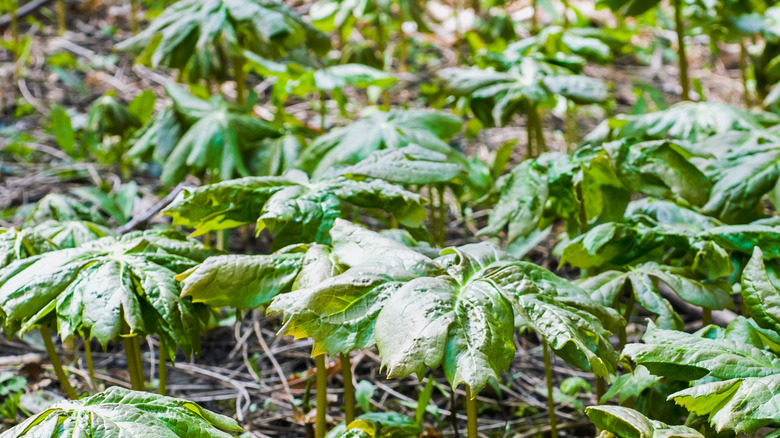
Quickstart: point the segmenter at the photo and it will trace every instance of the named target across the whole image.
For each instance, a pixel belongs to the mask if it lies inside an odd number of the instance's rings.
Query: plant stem
[[[568,28],[570,23],[569,24],[568,14],[569,4],[568,0],[562,0],[563,8],[563,29],[567,29]]]
[[[398,30],[399,48],[399,72],[407,72],[408,45],[407,41],[407,37],[403,29],[403,25],[405,18],[404,10],[403,6],[399,4]]]
[[[159,370],[158,372],[159,382],[159,394],[165,395],[167,387],[167,362],[168,354],[165,343],[162,338],[160,338],[159,355],[158,353],[159,362],[158,366]]]
[[[49,328],[42,325],[39,328],[48,355],[61,386],[68,398],[74,400],[78,398],[78,396],[75,390],[71,385],[65,373],[58,355],[54,346]]]
[[[215,232],[216,236],[216,249],[224,251],[229,251],[230,230],[227,229],[223,230],[219,230]]]
[[[431,227],[430,231],[431,237],[431,245],[436,247],[438,232],[437,227],[438,223],[436,219],[436,210],[435,205],[434,190],[432,185],[428,185],[428,197],[430,208],[430,223]]]
[[[340,356],[342,370],[342,374],[344,382],[345,421],[347,425],[355,420],[355,396],[351,366],[352,367],[350,358],[348,354],[342,354]]]
[[[56,0],[56,9],[58,21],[57,36],[63,36],[65,32],[66,28],[66,9],[65,0]]]
[[[236,83],[236,103],[241,106],[244,106],[246,102],[246,82],[246,75],[244,71],[244,67],[245,61],[243,56],[237,55],[233,57],[232,61],[234,72],[234,76]]]
[[[567,101],[566,116],[566,137],[570,152],[576,149],[579,135],[578,128],[578,122],[577,117],[578,113],[576,104],[570,101]]]
[[[467,420],[467,424],[468,438],[478,438],[477,419],[477,414],[476,395],[472,393],[470,385],[466,385],[466,400]]]
[[[89,337],[85,337],[84,340],[85,360],[87,365],[88,373],[91,383],[94,387],[96,385],[97,381],[95,374],[92,354],[91,349],[91,345]]]
[[[324,438],[326,433],[327,397],[327,374],[325,353],[315,357],[316,375],[316,391],[317,389],[316,400],[317,404],[316,409],[316,438]]]
[[[537,0],[532,0],[532,4],[533,14],[531,18],[531,29],[530,31],[532,35],[536,35],[538,32],[537,6]]]
[[[140,391],[144,390],[144,383],[142,365],[142,361],[140,353],[140,346],[138,340],[138,334],[130,335],[130,330],[128,325],[124,319],[122,321],[122,332],[124,336],[123,340],[129,375],[130,373],[131,385],[132,389]]]
[[[554,394],[553,389],[554,388],[553,381],[551,360],[548,343],[543,337],[542,339],[542,346],[545,369],[545,373],[547,390],[548,412],[550,423],[551,438],[557,438],[558,434],[557,429],[557,424],[555,412],[555,404],[553,394]]]
[[[702,310],[702,327],[705,327],[711,324],[712,324],[712,309],[703,307]]]
[[[447,188],[443,185],[438,186],[438,213],[439,227],[438,225],[439,233],[439,246],[444,248],[446,237],[446,208],[444,200],[444,193]]]
[[[740,52],[739,65],[741,76],[743,88],[743,98],[745,106],[749,108],[751,104],[751,99],[748,87],[747,55],[747,53],[745,45],[744,40],[740,40]]]
[[[138,14],[140,7],[139,0],[130,0],[131,10],[130,18],[131,32],[134,35],[138,33]]]
[[[600,404],[602,398],[606,392],[606,384],[605,379],[599,376],[596,376],[595,380],[596,388],[595,392],[596,398],[596,402]]]
[[[527,137],[526,154],[525,159],[534,158],[534,134],[533,119],[535,112],[529,107],[526,112],[526,133]]]
[[[324,134],[326,126],[326,115],[327,111],[326,104],[326,94],[323,90],[320,93],[320,129]]]
[[[626,326],[624,326],[619,334],[619,344],[621,352],[627,341],[627,326],[635,304],[635,297],[632,290],[632,292],[629,296],[629,301],[627,302],[623,317],[626,322]]]
[[[534,109],[535,115],[534,119],[535,123],[534,128],[535,128],[537,140],[536,139],[537,152],[537,156],[547,151],[546,141],[544,137],[542,123],[543,117],[541,113],[539,108],[535,106]]]
[[[684,26],[682,14],[683,10],[683,0],[675,0],[675,25],[677,36],[679,62],[680,76],[679,78],[682,89],[682,100],[690,100],[689,91],[688,62],[684,42]]]

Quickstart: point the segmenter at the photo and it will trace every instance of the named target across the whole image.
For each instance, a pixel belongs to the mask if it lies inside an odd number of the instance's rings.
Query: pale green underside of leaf
[[[243,430],[235,421],[230,418],[204,409],[192,402],[145,392],[132,391],[117,387],[111,387],[104,392],[76,401],[65,401],[59,402],[0,435],[4,438],[26,437],[35,438],[91,438],[95,437],[114,438],[154,438],[158,437],[205,438],[228,438]]]

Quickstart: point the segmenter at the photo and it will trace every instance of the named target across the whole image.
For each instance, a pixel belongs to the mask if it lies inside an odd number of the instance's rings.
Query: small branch
[[[148,221],[162,210],[166,206],[171,203],[174,199],[184,187],[184,185],[180,184],[173,189],[167,196],[156,203],[149,209],[139,215],[134,217],[127,223],[115,229],[117,233],[122,234],[126,233],[140,226]]]
[[[36,0],[31,2],[24,5],[17,9],[15,16],[17,20],[22,18],[34,12],[38,9],[51,2],[53,0]],[[12,14],[7,14],[0,17],[0,32],[6,28],[11,25],[12,19]]]

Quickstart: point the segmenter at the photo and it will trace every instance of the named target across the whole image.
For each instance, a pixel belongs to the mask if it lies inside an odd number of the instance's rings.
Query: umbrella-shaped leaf
[[[668,397],[696,414],[708,416],[708,420],[718,431],[729,430],[739,433],[752,433],[764,426],[780,421],[777,406],[777,394],[780,389],[780,357],[769,351],[758,348],[741,340],[721,339],[711,339],[698,335],[658,329],[651,323],[643,339],[645,344],[629,344],[623,352],[650,370],[653,374],[683,380],[696,380],[706,375],[723,380],[703,382],[673,394]]]
[[[288,289],[300,270],[304,255],[298,253],[282,254],[267,255],[223,255],[208,258],[201,264],[176,276],[176,280],[182,282],[182,297],[191,296],[194,303],[201,302],[214,307],[228,306],[241,309],[256,308],[269,303],[274,296]]]
[[[343,128],[337,128],[315,140],[302,154],[298,163],[300,168],[316,177],[324,175],[327,170],[336,165],[348,165],[357,163],[373,152],[381,149],[402,147],[413,143],[425,148],[450,156],[457,154],[445,141],[460,131],[462,123],[460,118],[438,112],[411,110],[403,111],[395,110],[390,112],[374,111],[367,116]]]
[[[598,126],[584,139],[587,144],[600,144],[609,139],[633,138],[638,139],[670,138],[676,140],[683,140],[696,143],[714,135],[734,130],[741,131],[751,131],[763,129],[759,119],[742,109],[727,104],[712,102],[681,102],[665,110],[639,115],[620,115],[603,122]]]
[[[749,314],[759,327],[780,333],[780,292],[777,286],[777,275],[775,269],[767,269],[764,264],[763,253],[759,247],[755,247],[753,255],[743,271],[741,279],[743,303],[747,308]]]
[[[704,438],[704,436],[695,429],[685,426],[670,426],[662,422],[651,420],[636,410],[620,406],[591,406],[585,409],[587,415],[598,429],[604,431],[617,438]]]
[[[402,377],[412,373],[422,374],[426,368],[442,365],[451,384],[467,383],[477,391],[509,364],[514,353],[513,334],[517,316],[530,315],[526,324],[542,328],[540,335],[554,337],[551,341],[565,360],[587,369],[593,368],[602,375],[614,369],[618,356],[610,346],[600,319],[609,324],[619,325],[620,316],[589,299],[584,291],[538,266],[517,261],[494,245],[484,242],[445,250],[439,258],[433,260],[391,239],[338,220],[332,231],[335,259],[349,270],[318,285],[278,296],[268,310],[285,313],[285,323],[280,333],[315,338],[315,354],[325,351],[333,353],[377,345],[383,365],[391,377]],[[547,306],[546,313],[556,309],[565,323],[555,327],[544,326],[542,312],[524,312],[533,299]]]
[[[196,0],[181,0],[168,8],[145,29],[135,36],[119,44],[116,48],[141,55],[141,61],[154,66],[161,65],[184,71],[188,80],[195,81],[214,77],[221,80],[228,76],[227,65],[230,56],[246,50],[261,56],[278,57],[284,54],[286,50],[304,44],[321,55],[330,48],[329,38],[314,28],[283,3],[272,0],[253,0],[249,1],[221,0],[202,1]]]
[[[355,181],[343,177],[327,178],[311,183],[302,172],[288,172],[284,177],[251,177],[221,182],[188,191],[164,211],[174,218],[174,224],[195,227],[197,235],[213,230],[227,229],[257,221],[258,232],[266,227],[275,235],[274,248],[280,248],[290,244],[314,242],[330,243],[329,231],[335,219],[339,217],[345,205],[383,209],[394,214],[404,226],[417,227],[425,216],[421,198],[417,195],[381,180]]]
[[[32,437],[62,438],[66,437],[81,438],[97,436],[114,437],[126,436],[145,437],[228,438],[243,430],[235,421],[230,418],[207,410],[192,402],[145,392],[132,391],[117,387],[111,387],[105,391],[80,400],[58,402],[13,428],[1,434],[1,438]]]
[[[475,394],[481,391],[491,377],[498,378],[500,372],[508,367],[514,356],[514,313],[511,305],[495,286],[486,281],[472,281],[462,285],[452,278],[443,277],[414,279],[405,283],[385,303],[376,320],[376,343],[382,359],[382,367],[386,368],[388,377],[404,377],[415,372],[420,379],[424,376],[426,367],[435,368],[442,364],[446,376],[453,387],[461,383],[469,385]]]
[[[340,169],[335,173],[355,179],[368,178],[375,178],[401,184],[427,184],[451,181],[465,171],[459,164],[449,163],[446,155],[414,145],[410,145],[399,149],[387,149],[374,152],[365,159],[354,165]]]
[[[99,214],[97,210],[89,208],[74,198],[69,196],[53,193],[51,193],[42,198],[28,215],[25,221],[24,226],[31,226],[51,220],[60,221],[67,221],[78,220],[87,221],[102,225],[106,225],[105,219]]]
[[[691,154],[674,143],[666,141],[656,141],[635,143],[627,140],[604,143],[604,148],[609,155],[618,176],[632,192],[641,193],[660,198],[680,198],[696,205],[703,205],[707,200],[707,194],[711,186],[711,182],[700,170],[689,161]]]
[[[179,298],[180,286],[174,279],[174,275],[192,267],[212,254],[196,242],[187,240],[181,235],[168,232],[135,233],[120,238],[108,237],[70,249],[57,250],[14,262],[0,271],[0,305],[7,331],[29,330],[39,324],[47,324],[55,317],[62,338],[79,333],[96,338],[104,346],[120,334],[122,322],[126,322],[131,333],[161,335],[173,355],[178,344],[187,355],[199,349],[198,333],[200,324],[196,309],[190,301]]]
[[[602,103],[606,101],[608,97],[608,90],[606,84],[601,80],[586,76],[578,75],[562,75],[558,76],[545,76],[541,81],[552,93],[560,95],[578,104],[587,104]]]
[[[774,189],[780,175],[780,146],[775,142],[765,144],[760,144],[735,148],[716,163],[712,178],[714,182],[709,198],[703,208],[704,212],[718,217],[728,223],[743,223],[761,217],[763,208],[761,202],[764,195]]]

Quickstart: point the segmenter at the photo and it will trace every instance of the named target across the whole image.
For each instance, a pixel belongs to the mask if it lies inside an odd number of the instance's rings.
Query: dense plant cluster
[[[22,421],[0,436],[233,436],[245,426],[188,401],[166,397],[168,365],[199,355],[202,337],[229,313],[238,323],[247,310],[276,316],[278,334],[313,339],[316,437],[421,437],[434,387],[433,371],[440,369],[452,390],[465,388],[468,438],[478,437],[478,394],[502,378],[518,355],[519,338],[539,345],[544,359],[549,424],[542,432],[558,437],[553,356],[596,379],[594,403],[584,411],[603,437],[724,437],[755,433],[780,437],[780,224],[780,86],[780,7],[761,0],[601,0],[587,13],[568,1],[523,1],[528,20],[509,15],[503,1],[479,0],[453,6],[452,63],[439,59],[446,50],[426,37],[442,26],[424,2],[320,0],[303,5],[269,0],[179,0],[148,16],[139,32],[115,45],[118,54],[177,78],[126,103],[112,91],[93,101],[81,116],[56,103],[46,110],[49,151],[116,175],[116,182],[51,193],[4,214],[0,237],[0,322],[8,339],[38,330],[62,391],[68,398],[22,420],[12,401],[0,406],[0,415]],[[422,383],[414,417],[371,411],[367,401],[356,401],[351,359],[357,351],[374,349],[386,378],[416,376]],[[669,107],[657,91],[637,87],[634,109],[620,113],[614,84],[594,73],[619,58],[641,63],[651,50],[674,58],[680,76]],[[744,106],[706,101],[705,78],[691,80],[688,45],[703,38],[712,50],[737,46]],[[83,344],[91,389],[99,385],[90,347],[123,344],[130,390],[114,387],[92,395],[81,394],[62,365],[53,334],[68,348]],[[343,378],[343,421],[329,425],[326,356],[339,356]],[[0,3],[10,14],[11,39],[5,42],[16,60],[13,74],[22,77],[32,41],[19,35],[18,1]],[[489,129],[523,125],[526,134],[481,154],[474,151]],[[143,373],[142,340],[155,339],[159,369],[156,379]],[[152,208],[138,208],[143,193],[157,190],[164,198]],[[0,159],[22,163],[26,157],[10,146]],[[544,266],[532,255],[542,244],[551,249]],[[65,3],[58,1],[59,33],[65,32]],[[459,21],[466,8],[476,18],[472,24]],[[0,373],[3,388],[19,385]],[[158,211],[165,218],[156,225],[147,224]],[[265,242],[251,251],[246,242]],[[597,113],[600,123],[583,123]]]

